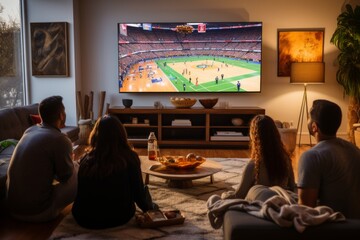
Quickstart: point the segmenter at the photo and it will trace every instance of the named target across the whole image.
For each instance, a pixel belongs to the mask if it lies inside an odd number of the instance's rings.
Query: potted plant
[[[360,123],[360,6],[358,5],[353,8],[350,4],[347,4],[344,11],[337,17],[337,27],[334,32],[330,41],[332,43],[341,51],[337,58],[339,66],[336,76],[336,80],[344,88],[344,94],[349,96],[348,117],[348,121],[349,137],[352,142],[354,142],[354,133],[353,129],[354,123]]]

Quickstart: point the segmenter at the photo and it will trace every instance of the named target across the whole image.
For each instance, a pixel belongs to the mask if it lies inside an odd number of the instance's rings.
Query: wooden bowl
[[[170,99],[171,103],[177,108],[190,108],[195,104],[197,100],[193,98],[181,98],[173,97],[171,98]]]
[[[210,109],[214,107],[217,103],[218,102],[218,98],[210,98],[208,99],[199,99],[200,104],[205,108]]]
[[[132,106],[133,102],[133,100],[131,99],[122,99],[122,102],[125,108],[130,108]]]

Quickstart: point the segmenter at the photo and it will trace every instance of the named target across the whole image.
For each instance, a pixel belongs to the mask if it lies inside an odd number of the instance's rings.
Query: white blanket
[[[320,206],[313,208],[307,206],[291,203],[293,202],[292,198],[279,188],[273,190],[278,191],[280,195],[273,196],[264,202],[258,201],[249,202],[242,199],[221,199],[221,197],[217,195],[213,195],[207,200],[208,216],[211,226],[216,229],[220,228],[223,223],[223,216],[228,209],[233,209],[243,211],[260,218],[268,219],[274,222],[281,227],[289,227],[293,226],[300,233],[304,231],[307,226],[313,226],[321,224],[328,221],[335,222],[345,221],[345,218],[343,214],[339,212],[334,212],[330,207],[324,206]]]

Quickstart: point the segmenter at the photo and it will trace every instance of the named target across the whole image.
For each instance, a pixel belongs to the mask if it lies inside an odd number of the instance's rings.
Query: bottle
[[[154,132],[150,132],[150,134],[148,138],[148,159],[151,160],[156,160],[157,154],[157,139]]]

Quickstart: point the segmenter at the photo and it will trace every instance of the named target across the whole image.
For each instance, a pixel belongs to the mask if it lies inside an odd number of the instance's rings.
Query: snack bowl
[[[197,100],[194,98],[185,98],[171,97],[170,100],[173,105],[177,108],[190,108],[195,104]]]
[[[168,168],[179,169],[193,169],[199,166],[207,160],[205,158],[201,156],[197,156],[188,154],[188,156],[168,156],[170,155],[159,157],[158,156],[157,161]]]

